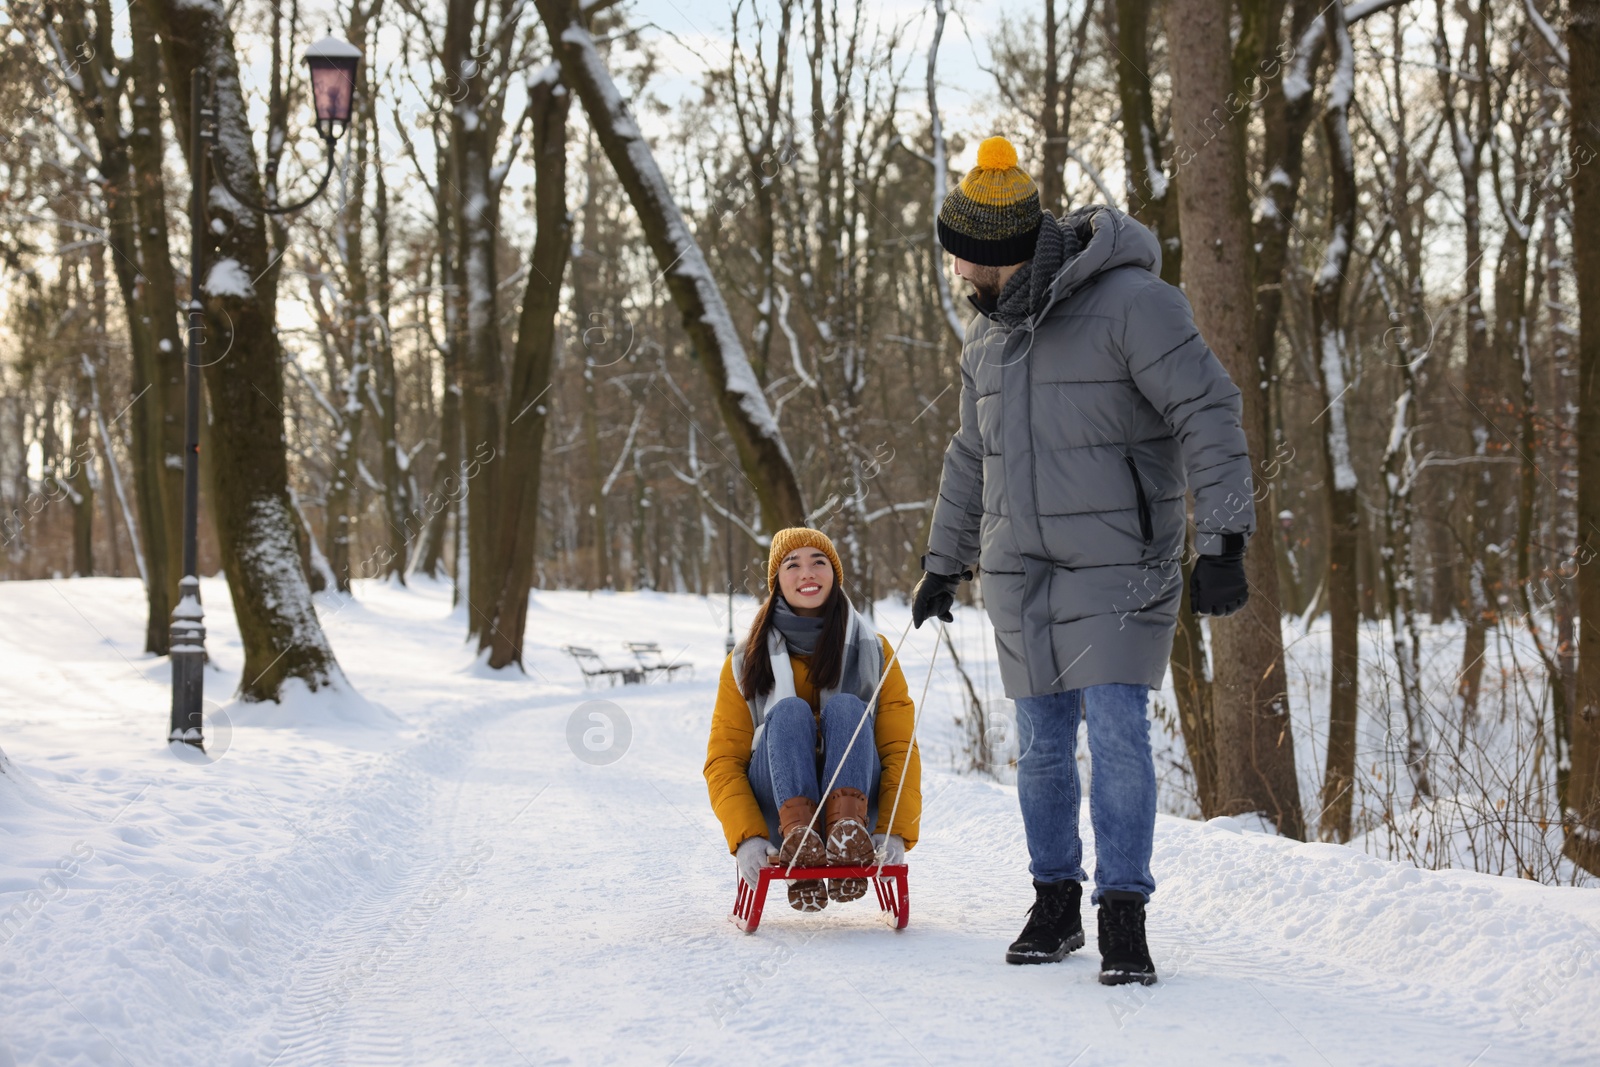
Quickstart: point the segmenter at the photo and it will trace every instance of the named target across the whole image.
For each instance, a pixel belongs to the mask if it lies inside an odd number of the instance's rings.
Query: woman
[[[920,760],[911,740],[914,711],[899,662],[891,662],[891,644],[868,626],[844,595],[842,566],[830,538],[811,528],[790,528],[774,535],[769,558],[769,593],[746,636],[725,661],[712,722],[704,771],[712,804],[743,878],[755,885],[762,865],[844,866],[900,862],[916,841],[920,816]],[[820,911],[829,900],[850,901],[866,894],[866,878],[790,881],[789,903],[799,911]],[[887,824],[903,781],[893,826]]]

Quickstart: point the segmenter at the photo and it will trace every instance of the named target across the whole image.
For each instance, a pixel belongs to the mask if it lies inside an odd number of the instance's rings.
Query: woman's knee
[[[785,697],[773,703],[765,712],[765,724],[767,731],[789,732],[797,729],[810,733],[815,733],[815,720],[811,708],[803,699],[796,697]]]
[[[822,716],[825,721],[841,720],[853,727],[866,713],[866,704],[854,693],[838,693],[828,700],[822,709]]]

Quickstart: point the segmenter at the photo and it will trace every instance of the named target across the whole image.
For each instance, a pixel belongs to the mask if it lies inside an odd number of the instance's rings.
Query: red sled
[[[775,881],[845,878],[868,878],[874,887],[885,921],[896,929],[905,929],[909,920],[908,865],[879,865],[796,868],[789,869],[776,865],[760,868],[757,887],[753,888],[742,878],[737,878],[737,897],[730,919],[745,933],[753,933],[759,925],[769,885]]]

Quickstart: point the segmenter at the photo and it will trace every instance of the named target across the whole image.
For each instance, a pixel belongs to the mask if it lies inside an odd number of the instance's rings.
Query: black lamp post
[[[183,574],[179,584],[180,599],[173,611],[170,633],[172,695],[169,740],[203,747],[202,718],[205,653],[205,628],[197,571],[198,460],[201,375],[200,348],[204,326],[202,295],[209,167],[216,136],[212,86],[203,68],[194,68],[191,85],[191,288],[186,366],[183,527]],[[317,119],[315,127],[327,150],[327,168],[314,193],[296,204],[257,203],[230,187],[222,167],[214,173],[220,185],[246,207],[267,214],[286,214],[302,209],[323,193],[332,175],[335,143],[349,125],[360,52],[348,43],[329,36],[311,46],[306,55]],[[277,168],[275,160],[268,163],[269,179]]]
[[[725,641],[727,653],[732,654],[736,644],[733,623],[733,551],[731,533],[731,514],[733,503],[733,485],[731,475],[726,476],[725,491],[724,531],[727,575],[727,608],[728,628]]]

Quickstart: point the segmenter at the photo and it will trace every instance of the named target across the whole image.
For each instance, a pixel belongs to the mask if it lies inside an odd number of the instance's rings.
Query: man
[[[1144,934],[1145,905],[1155,886],[1149,869],[1157,798],[1147,718],[1149,689],[1162,684],[1181,600],[1186,486],[1195,493],[1196,549],[1190,596],[1197,614],[1230,615],[1247,601],[1243,548],[1254,527],[1251,472],[1237,388],[1197,332],[1186,297],[1159,278],[1160,246],[1149,229],[1116,209],[1093,204],[1056,219],[1040,208],[1038,194],[1007,140],[995,137],[980,144],[977,164],[943,203],[936,231],[980,313],[968,326],[961,359],[960,427],[948,446],[921,579],[912,597],[915,623],[936,616],[948,622],[958,583],[981,567],[984,603],[993,623],[1005,693],[1016,702],[1019,738],[1018,787],[1036,896],[1028,922],[1006,957],[1010,963],[1054,962],[1085,943],[1079,912],[1083,880],[1076,736],[1080,715],[1086,717],[1093,770],[1090,803],[1096,850],[1095,888],[1103,984],[1156,981]]]

